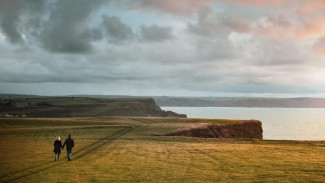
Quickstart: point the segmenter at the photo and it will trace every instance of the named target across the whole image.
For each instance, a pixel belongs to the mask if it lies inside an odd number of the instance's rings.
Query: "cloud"
[[[317,0],[313,1],[302,0],[300,1],[288,1],[286,6],[279,8],[277,13],[273,13],[266,15],[260,16],[254,24],[254,29],[255,33],[259,34],[263,34],[277,39],[289,39],[298,41],[318,37],[325,35],[325,18],[324,9],[325,11],[325,5],[324,1]]]
[[[94,41],[101,40],[103,38],[103,34],[101,29],[97,27],[92,29],[91,29],[90,33],[92,38]]]
[[[210,2],[210,0],[176,0],[178,1],[170,0],[163,0],[165,1],[157,0],[139,0],[135,1],[131,1],[128,5],[127,3],[128,8],[135,9],[143,9],[156,10],[162,12],[181,15],[189,15],[193,13],[207,11],[211,10],[210,9],[209,7],[204,5],[204,3]]]
[[[301,25],[299,25],[295,28],[293,29],[296,29],[296,37],[299,39],[304,39],[314,37],[325,36],[325,23],[324,25],[325,19],[325,14],[316,14],[316,15],[308,17],[307,20],[305,17],[304,19],[302,18],[303,21],[302,21]],[[325,11],[325,6],[324,9]]]
[[[270,1],[260,0],[215,0],[213,1],[226,2],[230,2],[234,3],[243,4],[251,5],[261,7],[277,7],[281,6],[290,1],[291,0],[274,0]]]
[[[35,28],[39,28],[42,13],[44,13],[44,6],[45,4],[43,0],[2,0],[0,3],[0,26],[1,30],[10,42],[16,44],[20,43],[20,45],[24,43],[23,35],[26,34],[29,29],[32,25]]]
[[[192,33],[204,36],[213,37],[220,37],[229,35],[232,32],[248,32],[250,29],[248,22],[244,18],[240,18],[236,17],[232,14],[230,12],[226,12],[218,14],[214,14],[210,12],[202,12],[204,13],[199,13],[196,18],[197,18],[196,22],[188,24],[188,30]]]
[[[200,16],[210,14],[212,10],[210,6],[210,3],[221,2],[229,6],[234,5],[245,5],[254,9],[273,8],[275,13],[267,13],[263,16],[269,24],[267,27],[259,27],[255,25],[255,32],[261,34],[274,37],[283,37],[289,39],[306,39],[317,36],[321,36],[325,34],[325,23],[321,23],[325,21],[325,16],[323,12],[325,8],[324,0],[307,1],[309,0],[294,1],[292,0],[275,0],[273,1],[257,0],[183,0],[179,1],[167,0],[162,1],[140,0],[128,4],[130,8],[136,9],[151,10],[175,15],[188,16],[198,15]],[[246,32],[251,28],[243,16],[240,16],[240,12],[236,13],[232,12],[233,16],[218,16],[219,26],[217,26],[216,16],[215,20],[208,22],[201,21],[201,23],[198,27],[192,26],[192,30],[198,32],[205,32],[205,34],[211,34],[212,31],[217,32],[221,29],[227,27],[237,32]],[[225,14],[230,14],[226,12]]]
[[[101,5],[101,1],[75,0],[71,0],[67,1],[63,0],[59,0],[53,5],[54,9],[50,13],[49,19],[45,25],[40,38],[44,48],[48,50],[53,52],[74,53],[86,53],[92,51],[92,47],[91,43],[92,39],[89,27],[89,23],[91,14]]]
[[[172,28],[170,27],[163,27],[155,25],[151,25],[153,26],[141,26],[140,31],[140,36],[142,41],[153,42],[159,42],[172,39],[174,38],[174,36],[172,32]]]
[[[92,39],[101,39],[99,30],[91,30],[89,23],[93,12],[98,9],[103,2],[102,0],[94,1],[80,0],[82,1],[72,0],[68,1],[60,0],[55,1],[35,0],[2,0],[0,6],[0,25],[1,30],[10,42],[14,44],[22,44],[26,43],[37,42],[43,46],[47,50],[52,52],[71,53],[86,53],[92,51]]]
[[[107,39],[112,42],[119,43],[117,42],[128,40],[133,38],[133,30],[127,25],[121,22],[120,18],[116,16],[111,16],[103,15],[102,18],[102,24],[104,28],[105,32],[106,30]]]
[[[262,37],[256,37],[251,41],[255,44],[252,44],[253,49],[251,49],[250,54],[254,56],[249,60],[247,62],[257,66],[277,66],[290,65],[294,66],[299,65],[308,65],[312,58],[310,54],[311,50],[304,46],[297,44],[293,41],[292,42],[288,41],[281,40]]]
[[[183,95],[202,94],[216,95],[221,92],[234,94],[245,93],[273,93],[325,92],[324,71],[325,66],[324,51],[324,16],[322,4],[315,5],[317,0],[309,4],[304,0],[295,1],[291,0],[260,1],[256,0],[186,0],[175,1],[170,0],[108,1],[47,0],[41,1],[18,0],[0,1],[0,92],[35,92],[68,94],[76,93],[111,94]],[[57,89],[67,87],[63,93]]]
[[[260,7],[276,7],[283,6],[287,2],[291,0],[274,0],[270,1],[262,0],[176,0],[178,1],[172,0],[138,0],[136,1],[132,1],[127,4],[128,8],[134,9],[138,9],[155,10],[161,12],[168,13],[185,16],[190,15],[196,13],[200,13],[204,12],[211,11],[211,8],[209,7],[209,3],[218,2],[229,3],[233,3],[243,5],[243,4],[255,6]]]
[[[323,0],[311,0],[313,1],[308,0],[304,0],[303,3],[302,2],[299,8],[299,11],[304,12],[311,12],[320,10],[324,10],[325,6],[325,1]]]
[[[314,50],[318,53],[323,54],[325,54],[325,36],[324,36],[320,38],[319,39],[314,46]]]

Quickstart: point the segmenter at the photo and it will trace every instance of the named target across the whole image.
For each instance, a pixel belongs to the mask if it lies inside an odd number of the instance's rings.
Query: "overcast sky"
[[[0,0],[0,93],[38,94],[43,95],[95,94],[116,95],[158,95],[181,96],[247,96],[292,97],[302,96],[325,97],[325,0],[172,0],[5,0]]]

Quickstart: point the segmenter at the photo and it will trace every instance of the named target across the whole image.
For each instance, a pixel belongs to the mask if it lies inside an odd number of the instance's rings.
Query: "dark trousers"
[[[67,149],[67,158],[70,159],[71,159],[72,153],[72,149]]]

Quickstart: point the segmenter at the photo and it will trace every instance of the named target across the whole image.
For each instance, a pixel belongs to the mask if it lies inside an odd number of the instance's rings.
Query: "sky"
[[[99,95],[178,96],[222,96],[273,97],[325,97],[325,0],[158,0],[0,0],[0,93],[48,95],[74,95],[78,94]]]

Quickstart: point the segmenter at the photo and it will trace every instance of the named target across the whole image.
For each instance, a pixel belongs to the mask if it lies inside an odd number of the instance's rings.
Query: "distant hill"
[[[233,97],[180,97],[158,96],[147,96],[154,99],[159,106],[164,107],[224,107],[250,107],[273,108],[325,108],[325,98],[306,98],[308,97],[302,98],[267,98]],[[111,96],[91,96],[94,97],[117,98],[133,98],[138,96],[117,96],[119,95]]]
[[[153,98],[157,104],[161,107],[246,107],[281,108],[325,108],[325,98],[267,98],[240,97],[181,97],[159,96],[139,96],[117,95],[70,95],[68,96],[59,96],[56,98],[72,98],[70,97],[79,98],[87,98],[110,99],[130,99]],[[0,99],[13,99],[18,98],[25,99],[32,98],[36,99],[45,98],[50,98],[45,96],[27,95],[0,94]]]
[[[218,98],[208,97],[204,98],[194,97],[158,97],[154,99],[158,105],[162,107],[164,106],[177,107],[253,107],[274,108],[325,108],[325,99],[321,98]]]
[[[9,96],[5,97],[0,97],[0,116],[34,117],[82,117],[105,116],[146,116],[169,117],[186,117],[186,115],[177,114],[171,111],[162,111],[152,98],[122,98],[110,99],[106,98],[74,97],[33,97],[23,96],[25,97]]]

